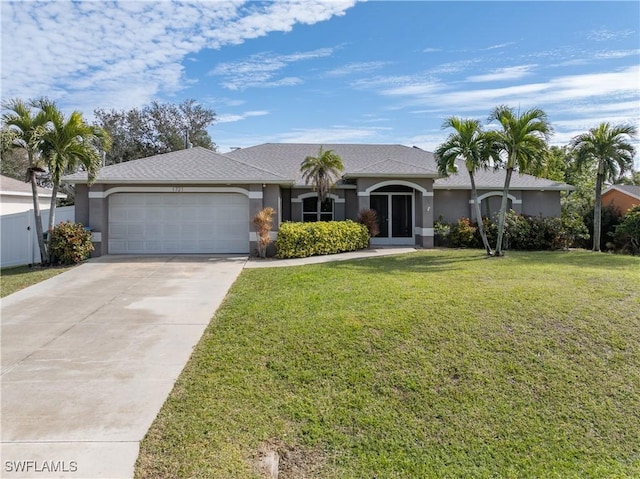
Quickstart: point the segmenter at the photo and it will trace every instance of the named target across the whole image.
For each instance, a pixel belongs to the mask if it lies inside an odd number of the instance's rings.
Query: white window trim
[[[103,199],[115,193],[205,193],[236,193],[245,195],[250,199],[262,199],[263,195],[262,191],[250,191],[246,189],[237,187],[199,187],[181,186],[151,186],[147,187],[135,186],[124,186],[111,188],[105,191],[90,191],[87,197],[92,198]]]
[[[405,186],[409,187],[421,192],[425,196],[433,196],[433,191],[428,191],[423,187],[415,183],[404,180],[387,180],[382,182],[377,183],[360,192],[358,192],[358,196],[370,196],[371,193],[380,188],[387,186],[394,186],[398,185]]]
[[[301,216],[300,221],[305,223],[304,218],[305,214],[304,207],[304,199],[313,198],[318,198],[317,193],[306,193],[298,196],[297,198],[301,204]],[[333,207],[331,213],[331,221],[335,220],[335,206],[337,202],[341,199],[334,194],[328,194],[326,199],[330,199],[333,200]],[[317,218],[318,213],[326,215],[329,213],[327,212],[321,212],[315,211],[313,212],[307,212],[307,214],[316,214],[317,221],[323,221]],[[341,203],[344,203],[344,199],[342,199]]]
[[[504,192],[500,191],[493,191],[484,194],[478,197],[478,200],[481,204],[482,200],[483,200],[489,197],[498,196],[502,196]],[[520,204],[522,204],[522,200],[517,199],[514,195],[510,194],[509,193],[507,198],[511,200],[513,205]],[[472,198],[470,201],[469,199],[469,204],[474,204],[474,200]]]

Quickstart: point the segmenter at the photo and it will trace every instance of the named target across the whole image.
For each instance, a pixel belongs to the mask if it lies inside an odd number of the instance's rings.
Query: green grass
[[[593,478],[640,477],[640,258],[583,252],[523,253],[509,252],[506,258],[485,259],[478,251],[436,250],[407,255],[302,267],[244,270],[210,325],[141,446],[135,474],[139,478],[261,478],[256,459],[268,449],[279,451],[282,478],[334,478]]]
[[[27,287],[45,280],[57,275],[70,269],[75,266],[58,267],[20,266],[19,267],[5,268],[0,271],[0,297],[4,297]]]

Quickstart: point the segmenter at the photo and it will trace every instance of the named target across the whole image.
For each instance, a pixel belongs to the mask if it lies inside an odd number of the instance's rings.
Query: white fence
[[[35,220],[33,209],[25,212],[0,216],[0,267],[6,267],[40,263],[40,254],[36,235]],[[75,206],[56,207],[56,223],[68,221],[75,222]],[[47,228],[49,216],[49,210],[41,210],[43,232]]]

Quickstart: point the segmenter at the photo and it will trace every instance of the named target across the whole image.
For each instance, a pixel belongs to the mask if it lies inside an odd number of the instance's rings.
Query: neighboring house
[[[4,215],[24,212],[33,209],[33,200],[31,184],[5,176],[0,176],[0,214]],[[46,188],[38,187],[38,195],[42,209],[48,209],[50,205],[52,190]],[[59,193],[56,198],[66,198],[66,195]]]
[[[633,206],[640,204],[640,185],[629,185],[617,184],[608,188],[603,192],[601,197],[603,206],[611,204],[618,208],[623,215]]]
[[[94,230],[95,254],[188,253],[249,253],[255,249],[257,237],[250,218],[263,208],[269,206],[275,208],[274,232],[282,221],[303,221],[317,218],[317,195],[302,179],[300,165],[307,156],[317,156],[319,149],[332,150],[342,158],[345,168],[342,178],[321,207],[321,220],[356,219],[360,210],[370,208],[378,213],[381,233],[371,243],[381,245],[414,245],[431,249],[434,243],[433,224],[440,217],[451,223],[462,216],[474,217],[468,176],[465,172],[441,180],[432,153],[417,148],[397,145],[349,144],[265,144],[221,154],[198,147],[105,167],[100,170],[94,183],[88,186],[85,172],[64,177],[64,182],[75,183],[76,219]],[[574,189],[568,185],[514,173],[509,199],[514,211],[533,215],[560,216],[560,191]],[[505,173],[488,171],[477,174],[478,191],[484,209],[497,212]]]

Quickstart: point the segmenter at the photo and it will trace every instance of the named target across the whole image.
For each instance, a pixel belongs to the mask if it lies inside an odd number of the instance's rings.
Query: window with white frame
[[[302,218],[304,222],[325,221],[332,221],[334,218],[334,200],[331,198],[327,198],[321,203],[320,212],[318,212],[318,197],[308,197],[303,199],[302,206]]]

